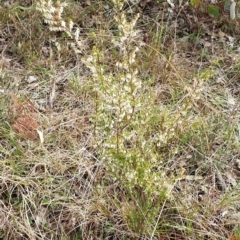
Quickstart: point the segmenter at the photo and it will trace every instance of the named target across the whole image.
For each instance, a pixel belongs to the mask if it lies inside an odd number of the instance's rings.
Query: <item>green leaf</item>
[[[192,7],[196,7],[200,4],[201,0],[190,0],[190,3]]]
[[[219,8],[217,6],[213,5],[210,4],[208,7],[208,14],[214,17],[215,18],[219,18],[220,16]]]

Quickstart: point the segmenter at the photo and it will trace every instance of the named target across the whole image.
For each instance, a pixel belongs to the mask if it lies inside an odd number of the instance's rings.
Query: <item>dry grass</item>
[[[114,177],[103,154],[104,140],[100,141],[96,126],[97,107],[99,103],[96,99],[95,84],[91,72],[85,65],[86,56],[91,56],[93,46],[97,46],[99,50],[105,57],[98,62],[99,66],[104,66],[107,72],[118,74],[115,64],[121,54],[111,41],[116,38],[117,24],[113,19],[116,12],[111,1],[90,1],[85,3],[70,1],[63,13],[64,20],[70,18],[81,30],[80,37],[83,43],[82,54],[77,54],[68,45],[70,40],[63,31],[55,32],[50,31],[40,12],[35,9],[35,4],[25,0],[15,0],[8,7],[1,3],[0,16],[0,110],[0,239],[7,239],[139,239],[240,239],[239,218],[240,129],[239,122],[239,68],[240,62],[237,43],[239,39],[233,35],[234,43],[229,45],[230,33],[226,32],[219,36],[214,29],[214,38],[208,35],[212,25],[206,20],[206,35],[192,26],[193,31],[183,36],[180,30],[185,26],[176,26],[176,15],[169,13],[165,4],[151,1],[145,5],[133,7],[126,5],[126,11],[132,9],[133,13],[128,13],[129,21],[137,11],[142,11],[136,26],[140,31],[140,38],[146,43],[140,48],[133,67],[138,69],[137,77],[143,81],[143,93],[150,93],[151,98],[148,106],[140,111],[139,119],[145,114],[144,110],[151,108],[151,113],[146,125],[139,124],[135,129],[144,135],[132,135],[125,147],[126,152],[139,151],[142,140],[153,149],[148,153],[141,153],[149,162],[154,155],[160,163],[152,168],[152,173],[164,173],[171,188],[171,196],[149,196],[140,184],[129,187],[125,175]],[[167,140],[159,145],[159,133],[164,133]],[[182,22],[180,13],[178,22]]]

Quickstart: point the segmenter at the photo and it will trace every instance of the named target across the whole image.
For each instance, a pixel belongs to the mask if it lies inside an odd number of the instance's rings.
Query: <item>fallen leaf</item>
[[[39,129],[41,129],[39,122],[39,114],[35,105],[30,99],[26,98],[26,97],[21,100],[15,95],[12,96],[11,108],[9,112],[9,119],[15,132],[20,136],[25,139],[34,140],[40,139],[40,141],[42,144],[44,140],[43,136],[43,132]]]

